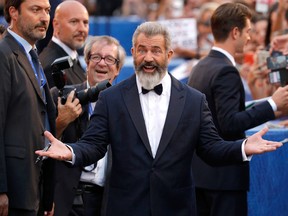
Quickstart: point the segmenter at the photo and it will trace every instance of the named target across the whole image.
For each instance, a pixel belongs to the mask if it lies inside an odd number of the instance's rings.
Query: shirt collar
[[[157,85],[161,83],[163,87],[163,90],[162,95],[168,95],[170,94],[171,86],[171,78],[167,71],[165,75],[163,78]],[[139,95],[141,92],[142,94],[142,86],[140,82],[139,81],[137,74],[136,75],[136,81]]]
[[[218,47],[213,46],[212,49],[213,50],[218,51],[225,55],[231,62],[233,65],[234,66],[236,66],[236,63],[234,58],[230,53],[223,49]]]
[[[21,44],[27,54],[29,54],[30,51],[33,47],[23,38],[9,28],[7,28],[7,30],[18,42],[19,43]]]
[[[78,55],[77,51],[75,50],[73,50],[70,48],[65,44],[57,38],[54,36],[53,35],[52,40],[53,42],[57,44],[62,48],[63,48],[66,53],[74,60],[75,59],[77,59]]]

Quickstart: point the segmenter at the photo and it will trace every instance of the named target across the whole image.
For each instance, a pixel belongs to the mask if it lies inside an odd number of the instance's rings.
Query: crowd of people
[[[117,1],[69,0],[59,1],[5,0],[0,2],[8,26],[1,26],[0,55],[0,216],[127,216],[131,215],[144,216],[186,216],[190,215],[207,216],[248,216],[247,192],[249,188],[249,162],[254,155],[277,150],[283,143],[262,139],[268,128],[263,129],[246,139],[245,130],[280,117],[286,117],[288,113],[288,85],[282,80],[272,83],[269,77],[271,71],[265,59],[288,54],[288,36],[286,32],[288,17],[288,3],[282,0],[261,7],[253,1],[159,0],[121,0]],[[131,53],[135,70],[135,74],[116,85],[112,83],[120,73],[126,58],[125,49],[116,38],[107,35],[89,36],[89,17],[102,16],[137,16],[146,20],[137,27],[131,39],[132,43]],[[191,50],[184,47],[173,47],[169,30],[157,20],[191,18],[197,19],[197,49]],[[174,57],[198,60],[197,64],[192,68],[187,84],[176,79],[168,70],[168,65]],[[244,102],[248,99],[266,98],[264,101],[246,110]],[[83,55],[84,63],[78,60]]]

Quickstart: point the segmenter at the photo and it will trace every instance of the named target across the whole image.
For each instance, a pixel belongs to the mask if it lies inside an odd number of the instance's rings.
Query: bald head
[[[77,1],[70,0],[62,2],[56,9],[53,23],[54,32],[53,35],[73,50],[76,50],[82,47],[88,35],[89,27],[89,15],[87,10],[84,5]]]
[[[82,14],[86,13],[87,17],[88,15],[89,17],[88,12],[84,5],[77,1],[73,0],[67,0],[65,1],[64,1],[58,5],[55,11],[55,17],[56,19],[60,18],[64,16],[68,16],[72,14]]]

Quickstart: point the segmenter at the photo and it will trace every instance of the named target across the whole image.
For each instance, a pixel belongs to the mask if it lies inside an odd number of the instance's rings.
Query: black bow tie
[[[163,90],[163,88],[162,84],[160,84],[154,87],[154,88],[149,90],[142,87],[142,93],[145,94],[146,94],[150,91],[154,90],[156,94],[161,95]]]

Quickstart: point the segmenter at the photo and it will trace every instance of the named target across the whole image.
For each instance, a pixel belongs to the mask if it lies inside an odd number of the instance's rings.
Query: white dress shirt
[[[57,38],[54,35],[51,40],[62,48],[73,60],[78,58],[78,54],[76,50],[73,50],[70,48],[65,44]]]
[[[85,182],[96,184],[103,187],[105,183],[106,178],[107,164],[107,151],[105,155],[105,156],[97,162],[97,165],[94,170],[94,164],[85,167],[85,170],[90,170],[88,171],[82,171],[81,178],[80,176],[80,181]],[[89,103],[89,119],[94,110],[96,102],[92,102],[94,103]],[[90,88],[90,86],[88,82],[87,83],[87,88]]]
[[[140,101],[145,122],[146,129],[148,136],[153,156],[155,158],[156,153],[159,145],[162,134],[163,129],[167,114],[170,99],[171,89],[171,78],[166,71],[166,74],[160,83],[161,83],[163,87],[163,91],[161,95],[157,95],[154,91],[151,91],[146,94],[142,94],[142,87],[137,76],[137,84]]]

